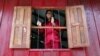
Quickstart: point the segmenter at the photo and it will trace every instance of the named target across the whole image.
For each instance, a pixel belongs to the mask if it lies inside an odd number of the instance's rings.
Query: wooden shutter
[[[14,7],[14,12],[13,17],[12,28],[11,35],[10,44],[10,48],[29,48],[30,46],[30,30],[31,24],[30,26],[31,22],[31,7],[29,6],[18,6]]]
[[[88,34],[87,24],[86,19],[84,8],[84,6],[80,5],[82,6],[74,6],[66,7],[66,14],[67,24],[68,38],[68,44],[69,48],[73,48],[82,47],[88,47],[89,43]]]

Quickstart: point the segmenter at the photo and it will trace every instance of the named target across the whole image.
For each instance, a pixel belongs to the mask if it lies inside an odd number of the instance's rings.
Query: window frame
[[[38,7],[24,6],[17,6],[13,8],[15,8],[20,7],[24,9],[28,7],[29,9],[30,10],[26,13],[29,13],[29,19],[32,19],[31,15],[32,16],[31,12],[33,11],[30,9],[35,9],[33,8],[38,9],[56,9],[59,10],[57,9],[61,10],[65,10],[65,18],[67,19],[65,19],[67,23],[66,24],[66,28],[68,31],[66,32],[70,34],[66,34],[69,35],[68,38],[68,48],[66,49],[75,48],[81,48],[88,47],[90,45],[88,35],[89,35],[88,32],[87,21],[86,20],[85,9],[83,5],[76,5],[78,6],[74,6],[60,7]],[[85,37],[80,37],[82,36],[79,37],[79,31],[77,30],[76,30],[78,33],[78,35],[75,36],[78,37],[78,38],[76,38],[74,38],[76,39],[71,41],[71,38],[73,38],[72,35],[72,31],[71,33],[73,25],[77,26],[76,25],[79,27],[82,27],[80,26],[84,27],[83,30],[79,30],[85,33],[84,34]],[[13,19],[12,28],[13,28],[11,32],[10,45],[9,44],[10,48],[15,48],[13,49],[18,48],[30,49],[32,47],[18,47],[20,46],[17,47],[13,47],[16,45],[12,44],[14,40],[13,38],[18,38],[16,37],[12,37],[16,35],[13,35],[13,31],[15,34],[14,30],[15,30],[14,26],[16,26],[14,22],[15,21],[14,18],[18,17],[15,15],[13,15]],[[79,21],[77,25],[77,21],[75,24],[75,22],[73,23],[72,21],[75,20],[76,16],[74,15],[73,15],[72,11],[74,10],[74,12],[80,13],[82,14],[79,14],[81,18],[79,19],[81,19],[83,23],[79,23]],[[74,41],[77,40],[81,41],[80,40],[85,41],[84,43],[78,42],[77,41],[75,42],[73,43],[73,41]],[[15,9],[14,10],[14,14],[16,14],[17,13]],[[28,30],[30,31],[29,34],[31,32],[30,28],[31,30],[31,26]],[[78,45],[75,47],[76,46],[72,46],[77,44],[81,44],[79,45],[81,46]],[[77,39],[79,38],[83,38],[85,39],[79,39],[81,40]],[[75,9],[81,9],[79,11]],[[70,19],[69,21],[70,18],[74,20],[71,21]],[[29,42],[29,45],[30,46],[31,42]],[[32,36],[30,34],[27,36]],[[30,25],[31,25],[31,21],[30,24],[28,23]],[[30,41],[32,39],[28,40]],[[76,34],[75,32],[74,34]],[[19,45],[21,46],[23,45]],[[40,50],[39,48],[38,50]],[[50,50],[52,50],[51,48]],[[74,18],[71,18],[72,17]],[[80,25],[81,24],[83,25]],[[75,44],[74,43],[75,43],[77,43]]]
[[[56,51],[64,50],[62,51],[70,50],[69,46],[68,48],[64,48],[54,49],[44,49],[46,48],[40,49],[42,48],[38,49],[39,48],[35,49],[30,48],[30,51],[47,51],[52,50],[50,51],[54,51],[58,50]],[[47,10],[49,9],[54,10],[52,9],[62,10],[66,11],[66,7],[48,7],[44,6],[46,7],[32,7],[32,9],[38,9],[36,10],[40,9]],[[58,28],[63,29],[67,29],[67,22],[66,24],[66,28],[65,26],[61,27],[63,26],[59,27],[61,26],[57,27],[50,27],[51,28]],[[33,28],[37,29],[42,28],[46,28],[46,27],[42,26],[44,27],[32,26],[30,27]],[[67,19],[66,14],[65,12],[65,14],[65,21],[66,19],[65,23],[67,21],[66,17]],[[49,28],[48,26],[47,29],[48,28]],[[67,32],[67,31],[66,30],[66,32]],[[31,43],[31,42],[30,41],[30,43]]]

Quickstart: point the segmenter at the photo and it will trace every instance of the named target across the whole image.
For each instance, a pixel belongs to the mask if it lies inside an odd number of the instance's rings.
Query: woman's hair
[[[46,15],[48,12],[52,12],[51,13],[54,18],[54,16],[53,10],[46,10],[45,16],[46,18],[45,17],[46,21],[47,24],[48,20]],[[54,20],[55,20],[56,19],[54,19]]]
[[[46,14],[49,12],[51,12],[53,16],[53,10],[46,10],[46,11],[45,15]]]

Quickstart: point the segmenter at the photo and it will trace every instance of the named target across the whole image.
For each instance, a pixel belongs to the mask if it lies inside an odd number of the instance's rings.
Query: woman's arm
[[[60,25],[58,20],[54,20],[54,17],[52,17],[51,20],[52,25],[55,26],[59,26]]]
[[[38,20],[37,22],[37,26],[40,27],[42,27],[42,23]],[[44,29],[39,28],[39,32],[43,33],[44,31]]]

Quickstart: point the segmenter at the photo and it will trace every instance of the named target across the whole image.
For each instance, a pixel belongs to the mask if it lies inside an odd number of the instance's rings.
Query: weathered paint
[[[99,23],[100,19],[99,20],[100,16],[100,1],[98,0],[0,0],[0,56],[37,56],[35,55],[39,56],[41,52],[43,54],[43,51],[39,51],[35,52],[37,51],[33,52],[35,51],[30,51],[30,49],[10,49],[9,46],[10,34],[11,30],[12,18],[13,14],[13,10],[14,6],[25,6],[40,7],[51,6],[55,7],[53,6],[60,7],[70,6],[74,5],[72,6],[77,5],[84,5],[85,7],[85,9],[87,17],[88,28],[89,32],[90,46],[88,48],[84,48],[72,49],[68,51],[67,51],[67,55],[66,53],[66,52],[59,51],[57,51],[53,53],[54,55],[54,56],[61,55],[65,56],[68,55],[71,56],[69,55],[71,52],[72,56],[100,56],[100,21]],[[44,52],[48,54],[50,53],[46,52]],[[58,55],[55,55],[56,52],[57,54]],[[45,56],[46,54],[44,55]]]

